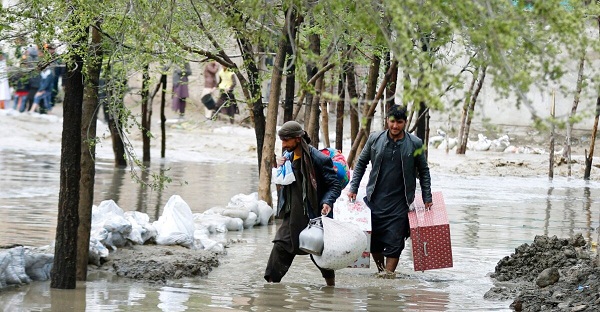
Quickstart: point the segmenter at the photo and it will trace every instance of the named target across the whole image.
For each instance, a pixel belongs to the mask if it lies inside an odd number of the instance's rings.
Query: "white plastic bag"
[[[334,270],[345,268],[354,263],[361,255],[367,246],[367,235],[357,225],[347,222],[341,222],[332,218],[323,217],[322,221],[324,233],[324,248],[321,256],[314,255],[313,257],[317,265],[322,268]]]
[[[194,233],[195,229],[194,224],[194,218],[190,208],[186,202],[178,195],[173,195],[169,200],[165,206],[163,213],[158,220],[152,223],[158,233],[156,237],[156,243],[160,245],[181,245],[185,247],[192,248],[194,247]]]
[[[287,157],[283,164],[277,168],[273,168],[272,177],[273,175],[273,183],[281,185],[288,185],[294,182],[295,178],[291,162]]]

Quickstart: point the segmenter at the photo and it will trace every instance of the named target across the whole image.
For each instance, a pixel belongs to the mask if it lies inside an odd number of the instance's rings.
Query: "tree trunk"
[[[310,119],[312,115],[313,103],[314,103],[313,98],[315,95],[311,92],[306,92],[306,102],[304,115],[305,125],[305,129],[307,132],[309,131]],[[320,39],[317,33],[312,32],[308,36],[309,45],[309,49],[315,56],[320,54]],[[313,77],[318,71],[317,64],[309,59],[306,66],[307,77],[307,81],[311,81]],[[310,15],[309,24],[310,28],[315,26],[314,17]],[[314,90],[316,93],[319,89],[317,87],[317,80],[312,85],[308,84],[310,89],[310,86],[315,86]],[[311,6],[314,4],[308,4]]]
[[[360,125],[359,121],[359,117],[358,113],[360,108],[359,102],[359,98],[357,90],[355,68],[354,63],[348,63],[346,76],[348,93],[350,100],[350,105],[349,109],[350,113],[350,131],[351,145],[353,145],[359,130]]]
[[[482,70],[481,70],[479,79],[473,94],[471,98],[468,110],[468,114],[466,122],[465,131],[465,138],[468,138],[470,130],[470,127],[474,113],[477,98],[483,85],[486,74],[486,72],[487,66],[483,66]],[[466,140],[465,142],[465,147],[466,145]]]
[[[585,166],[584,179],[589,180],[590,178],[594,152],[595,146],[595,142],[597,134],[598,129],[598,125],[600,117],[600,96],[597,97],[595,117],[592,131],[589,154],[586,150],[585,161]]]
[[[67,71],[65,77],[65,97],[63,103],[63,123],[60,172],[60,183],[57,224],[53,265],[51,272],[51,288],[66,289],[72,289],[76,288],[77,248],[77,235],[79,220],[78,212],[79,204],[79,186],[81,174],[81,128],[83,93],[84,88],[82,71],[83,63],[81,56],[77,55],[72,57],[72,62],[67,62]],[[77,44],[83,44],[87,43],[87,34],[81,34]]]
[[[277,120],[279,102],[281,90],[282,76],[282,69],[285,61],[286,47],[286,33],[289,22],[287,18],[279,39],[277,52],[275,57],[271,80],[271,91],[269,97],[269,102],[267,112],[266,129],[264,137],[264,143],[262,153],[261,164],[259,174],[259,184],[258,191],[259,199],[264,200],[268,205],[272,206],[271,183],[271,172],[274,162],[274,151]]]
[[[567,133],[566,140],[564,148],[563,157],[567,161],[568,175],[570,178],[572,174],[571,169],[572,169],[571,162],[571,132],[573,124],[572,118],[575,116],[580,98],[583,82],[583,75],[585,60],[585,52],[580,59],[578,73],[578,77],[576,85],[576,90],[572,107],[566,126]]]
[[[165,109],[166,101],[167,79],[167,74],[161,74],[160,82],[161,88],[161,104],[160,108],[161,128],[161,158],[165,159],[166,155],[166,122]]]
[[[369,69],[369,79],[367,85],[365,96],[365,103],[371,103],[378,104],[374,100],[377,87],[377,83],[378,79],[381,60],[378,56],[374,55],[371,65]],[[374,108],[373,104],[364,106],[363,115],[366,119],[365,123],[362,126],[361,132],[365,132],[358,143],[358,147],[355,151],[356,155],[360,155],[362,149],[366,143],[367,138],[371,128],[372,119],[374,115],[376,106]],[[371,116],[368,112],[372,109],[373,113]],[[385,88],[386,81],[383,85]]]
[[[323,147],[330,147],[329,130],[329,121],[328,102],[322,95],[325,89],[325,78],[323,78],[323,81],[319,98],[320,98],[320,112],[321,118],[320,127],[323,134]],[[319,138],[318,134],[319,132],[319,123],[317,123],[317,138]],[[315,147],[318,148],[318,140]]]
[[[124,135],[123,130],[124,117],[122,119],[122,113],[124,109],[124,99],[127,82],[128,81],[117,74],[117,76],[113,76],[107,75],[106,77],[104,86],[106,95],[105,101],[108,108],[107,110],[108,114],[107,119],[108,127],[111,133],[111,138],[115,162],[115,166],[120,168],[127,167],[127,161],[125,147],[123,140]],[[106,73],[112,73],[111,65],[109,64],[106,69]]]
[[[552,178],[553,180],[554,172],[554,165],[555,143],[555,120],[554,122],[555,114],[555,92],[553,89],[552,96],[551,117],[552,118],[551,131],[550,143],[549,160],[549,169],[548,173],[550,181]]]
[[[343,151],[343,144],[344,124],[345,102],[345,89],[344,82],[346,78],[346,74],[343,72],[346,70],[346,66],[344,66],[344,70],[339,74],[338,85],[338,96],[339,98],[336,105],[336,144],[335,148],[340,151]]]
[[[150,163],[151,158],[150,151],[150,137],[151,121],[152,109],[149,103],[149,82],[150,78],[149,73],[149,65],[145,65],[143,72],[142,90],[141,93],[142,101],[141,106],[142,114],[141,119],[143,150],[143,162],[146,164]]]
[[[324,87],[324,77],[322,76],[317,79],[315,86],[315,90],[316,92],[313,96],[311,105],[311,112],[309,120],[305,129],[311,139],[311,145],[318,149],[319,144],[319,119],[321,112],[320,103],[321,95],[323,91]]]
[[[259,74],[259,69],[254,59],[254,55],[251,42],[238,35],[242,56],[246,65],[246,70],[248,78],[248,91],[251,96],[249,104],[254,126],[255,135],[257,143],[257,154],[258,168],[260,173],[263,145],[264,147],[265,125],[266,124],[262,99],[261,88]]]
[[[286,50],[287,60],[285,76],[286,76],[284,107],[284,122],[292,120],[293,116],[294,107],[295,85],[296,81],[295,80],[296,56],[295,49],[293,47],[296,43],[296,39],[299,20],[296,10],[292,10],[289,31],[286,31]]]
[[[315,80],[314,89],[315,93],[310,95],[310,102],[307,101],[308,107],[308,114],[305,115],[309,118],[305,124],[305,129],[311,139],[311,144],[317,148],[319,139],[318,134],[319,129],[318,120],[319,122],[320,109],[319,105],[320,101],[320,96],[324,82],[323,74]],[[309,48],[315,57],[321,55],[321,49],[320,47],[321,43],[319,34],[315,33],[311,33],[308,37],[309,41]],[[315,75],[318,71],[317,65],[311,65],[311,69],[310,78]]]
[[[385,102],[384,113],[388,111],[395,103],[395,96],[398,77],[398,68],[397,70],[392,71],[390,79],[386,87],[385,96]],[[389,51],[386,55],[386,72],[390,71],[391,63],[391,54]],[[384,119],[382,119],[384,128],[387,128],[387,124]]]
[[[419,103],[418,116],[416,123],[416,130],[415,135],[425,142],[427,140],[425,139],[426,135],[427,123],[428,109],[427,105],[424,101],[420,101]]]
[[[466,154],[466,149],[468,138],[468,134],[466,131],[466,124],[469,113],[469,107],[471,98],[474,91],[475,86],[478,76],[478,69],[473,74],[472,80],[469,88],[466,94],[462,109],[461,116],[460,126],[458,138],[458,145],[457,149],[456,154]]]
[[[79,222],[77,238],[77,266],[76,279],[84,282],[87,278],[87,268],[89,256],[89,245],[92,216],[92,209],[94,197],[95,167],[95,146],[96,134],[97,112],[99,107],[98,94],[99,78],[102,64],[101,33],[94,27],[90,27],[91,33],[91,45],[89,50],[90,62],[87,66],[87,82],[84,88],[84,93],[80,134],[82,142],[81,145],[81,172],[79,196],[79,206],[78,210]]]

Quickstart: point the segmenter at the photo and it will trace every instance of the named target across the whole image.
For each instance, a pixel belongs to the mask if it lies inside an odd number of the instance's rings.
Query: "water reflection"
[[[170,282],[166,285],[147,284],[100,273],[90,274],[87,282],[78,284],[77,289],[65,291],[51,290],[48,282],[37,282],[0,293],[0,305],[7,311],[120,311],[125,310],[198,311],[279,311],[284,310],[307,311],[508,311],[508,302],[485,301],[482,296],[492,285],[487,276],[501,258],[513,252],[516,247],[542,234],[564,237],[580,232],[590,241],[600,221],[600,187],[599,183],[563,179],[529,178],[462,177],[434,174],[432,183],[434,191],[443,190],[450,222],[454,260],[454,268],[421,272],[413,272],[410,242],[400,258],[399,278],[392,281],[374,278],[375,269],[346,269],[338,271],[336,288],[323,287],[323,279],[307,257],[298,257],[281,284],[266,284],[262,277],[277,225],[227,233],[228,237],[242,241],[232,245],[218,267],[205,278],[190,278]],[[148,213],[151,219],[157,219],[166,201],[173,194],[180,194],[196,213],[214,206],[225,205],[231,196],[240,193],[249,194],[257,189],[256,165],[201,163],[153,163],[155,171],[165,170],[175,182],[161,192],[145,188],[132,181],[128,170],[113,168],[111,161],[101,160],[97,166],[96,176],[95,203],[112,198],[125,210],[136,210]],[[37,246],[47,244],[54,239],[59,182],[58,157],[43,155],[32,155],[16,151],[9,157],[0,157],[0,226],[3,230],[0,245],[15,243]],[[140,172],[140,178],[148,182],[151,177]]]
[[[552,201],[551,199],[554,188],[549,186],[547,194],[546,207],[546,211],[544,227],[544,235],[548,235],[550,218],[550,214],[552,210]]]

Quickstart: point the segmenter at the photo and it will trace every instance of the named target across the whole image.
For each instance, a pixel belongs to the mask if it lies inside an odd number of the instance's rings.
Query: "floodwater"
[[[170,282],[165,285],[148,284],[109,275],[93,274],[74,290],[51,290],[49,282],[33,282],[29,285],[0,292],[0,306],[6,311],[285,311],[508,311],[509,301],[491,301],[483,299],[483,295],[492,285],[489,275],[499,260],[513,252],[515,248],[543,234],[568,237],[581,232],[588,241],[598,242],[600,183],[558,178],[551,182],[547,178],[479,177],[462,178],[432,173],[433,191],[443,191],[450,222],[454,263],[453,268],[419,272],[413,272],[410,242],[402,255],[397,278],[391,281],[374,277],[375,269],[346,269],[337,271],[336,288],[323,287],[324,282],[308,257],[298,257],[281,284],[266,284],[262,277],[276,227],[272,225],[226,234],[231,238],[244,240],[227,248],[227,255],[221,259],[221,265],[204,278],[189,278]],[[175,182],[161,192],[143,188],[131,180],[129,170],[114,169],[110,161],[100,160],[97,168],[95,203],[111,198],[125,210],[138,210],[148,213],[153,220],[162,213],[161,209],[172,194],[179,194],[196,213],[214,206],[225,205],[232,196],[240,193],[249,194],[257,189],[256,165],[204,163],[162,163],[153,165],[153,170],[165,169]],[[54,239],[59,186],[59,157],[33,154],[28,152],[2,150],[0,154],[0,245],[16,243],[33,246],[47,245]]]

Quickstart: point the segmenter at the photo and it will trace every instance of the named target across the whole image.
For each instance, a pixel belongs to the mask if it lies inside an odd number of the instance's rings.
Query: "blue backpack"
[[[350,170],[345,157],[340,151],[332,148],[324,148],[319,151],[331,158],[336,172],[337,177],[343,190],[346,187],[350,180]]]

